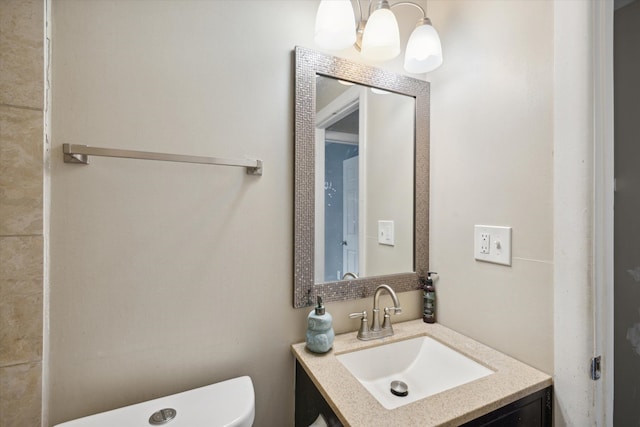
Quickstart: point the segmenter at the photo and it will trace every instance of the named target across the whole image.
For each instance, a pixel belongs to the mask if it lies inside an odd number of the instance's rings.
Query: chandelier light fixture
[[[357,21],[350,0],[322,0],[317,11],[314,40],[317,45],[327,50],[340,50],[354,45],[364,58],[379,62],[391,60],[401,53],[399,30],[396,18],[391,9],[403,5],[415,7],[421,11],[422,15],[410,37],[405,50],[404,69],[411,73],[426,73],[439,67],[443,61],[441,43],[438,34],[423,8],[417,4],[403,1],[389,4],[388,0],[369,0],[368,13],[365,20],[361,0],[356,0],[359,16]]]

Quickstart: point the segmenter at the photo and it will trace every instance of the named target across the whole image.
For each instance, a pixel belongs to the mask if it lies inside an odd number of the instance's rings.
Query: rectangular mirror
[[[312,306],[318,294],[326,301],[362,298],[371,295],[378,284],[386,283],[399,292],[418,289],[418,275],[424,275],[428,269],[429,111],[429,84],[423,81],[298,47],[295,51],[296,61],[295,198],[294,307]]]

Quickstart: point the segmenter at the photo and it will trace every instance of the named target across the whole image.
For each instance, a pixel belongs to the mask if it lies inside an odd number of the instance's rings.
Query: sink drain
[[[401,381],[397,380],[393,381],[392,381],[390,385],[390,389],[391,393],[395,395],[400,397],[404,397],[408,395],[408,388],[407,384]]]

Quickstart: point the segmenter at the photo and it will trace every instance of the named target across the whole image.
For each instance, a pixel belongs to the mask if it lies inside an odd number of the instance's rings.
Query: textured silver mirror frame
[[[294,240],[294,308],[312,306],[318,294],[326,302],[363,298],[373,295],[375,288],[381,284],[387,284],[397,292],[415,290],[419,287],[418,275],[427,276],[429,256],[429,170],[430,86],[428,82],[328,55],[298,46],[295,50],[295,107]],[[415,97],[415,142],[414,169],[415,173],[414,194],[414,272],[369,277],[318,284],[314,284],[314,238],[315,216],[314,178],[315,173],[316,81],[316,74],[332,77],[409,96]]]

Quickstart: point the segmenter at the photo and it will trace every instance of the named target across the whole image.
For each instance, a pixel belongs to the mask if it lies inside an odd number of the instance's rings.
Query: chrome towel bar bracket
[[[89,164],[88,156],[93,156],[112,157],[133,159],[165,161],[203,164],[245,167],[247,174],[261,176],[263,171],[263,164],[262,160],[237,159],[183,155],[140,151],[92,147],[84,145],[70,144],[63,144],[64,163]]]

